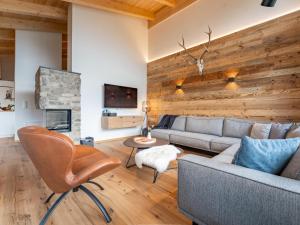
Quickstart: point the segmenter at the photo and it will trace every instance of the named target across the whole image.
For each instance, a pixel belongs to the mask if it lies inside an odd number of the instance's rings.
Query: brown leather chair
[[[107,223],[111,222],[111,219],[106,210],[102,204],[93,193],[81,184],[88,183],[93,183],[103,190],[102,186],[91,180],[115,168],[121,164],[120,160],[116,158],[108,156],[96,149],[88,146],[74,145],[71,139],[66,136],[56,132],[50,131],[45,128],[34,126],[19,128],[18,133],[22,146],[29,156],[40,175],[47,185],[53,192],[48,198],[45,203],[48,203],[55,193],[62,193],[55,203],[51,206],[42,220],[41,219],[40,225],[44,225],[53,211],[70,191],[77,192],[79,189],[83,191],[94,201],[101,211],[104,216]]]

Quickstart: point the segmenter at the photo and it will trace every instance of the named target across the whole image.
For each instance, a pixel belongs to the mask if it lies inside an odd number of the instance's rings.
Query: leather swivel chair
[[[102,204],[93,193],[81,184],[87,183],[91,183],[96,185],[103,190],[102,186],[91,180],[115,168],[121,164],[120,160],[116,158],[108,156],[96,149],[88,146],[74,145],[71,139],[64,135],[56,132],[50,131],[45,128],[34,126],[30,126],[18,129],[18,135],[22,145],[42,178],[47,185],[53,192],[48,198],[45,203],[48,203],[55,194],[62,193],[59,197],[49,209],[39,224],[44,225],[54,210],[70,191],[76,192],[80,189],[89,196],[96,204],[102,213],[107,223],[111,222],[111,218]]]

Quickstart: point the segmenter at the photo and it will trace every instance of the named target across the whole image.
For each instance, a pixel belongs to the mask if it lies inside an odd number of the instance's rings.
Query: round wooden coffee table
[[[145,149],[157,146],[166,145],[170,144],[169,141],[157,138],[156,137],[156,142],[151,144],[140,144],[134,141],[134,138],[137,138],[135,137],[131,137],[129,138],[123,142],[124,145],[128,147],[132,148],[132,150],[126,164],[126,168],[129,168],[135,166],[135,164],[129,165],[129,163],[131,159],[133,153],[136,149],[136,151]]]

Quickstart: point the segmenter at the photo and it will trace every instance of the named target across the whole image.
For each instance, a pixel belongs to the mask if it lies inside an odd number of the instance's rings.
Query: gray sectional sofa
[[[270,174],[242,167],[232,164],[235,153],[239,150],[241,137],[245,135],[249,136],[254,122],[245,120],[226,118],[186,117],[181,116],[176,118],[175,122],[170,130],[152,130],[152,136],[165,139],[173,143],[214,152],[221,153],[211,159],[195,155],[186,155],[179,159],[178,168],[178,204],[179,210],[197,224],[202,225],[300,225],[300,181]]]
[[[155,129],[151,132],[153,137],[159,138],[170,141],[170,143],[181,145],[204,150],[219,153],[223,151],[234,144],[240,143],[242,137],[246,135],[250,135],[251,129],[254,122],[246,120],[230,118],[214,117],[215,118],[203,117],[190,117],[180,116],[175,119],[171,129]]]

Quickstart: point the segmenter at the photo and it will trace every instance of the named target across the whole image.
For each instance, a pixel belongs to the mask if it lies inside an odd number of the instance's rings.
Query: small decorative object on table
[[[136,143],[141,144],[152,144],[156,142],[156,138],[152,138],[150,139],[147,137],[135,137],[134,140]]]
[[[151,127],[148,127],[147,139],[151,140],[152,138],[151,133],[151,129],[152,131]]]

